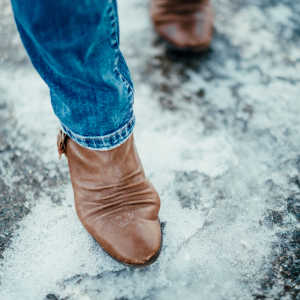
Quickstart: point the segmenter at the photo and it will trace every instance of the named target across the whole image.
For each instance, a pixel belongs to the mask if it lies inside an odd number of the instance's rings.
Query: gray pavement
[[[130,68],[136,89],[135,106],[137,120],[135,139],[146,173],[161,195],[162,205],[160,215],[163,227],[164,244],[160,259],[151,266],[138,270],[123,267],[105,254],[83,228],[76,216],[66,159],[58,160],[56,141],[59,123],[52,111],[48,89],[31,65],[16,30],[9,1],[0,0],[0,299],[50,299],[54,300],[93,299],[123,300],[150,299],[296,299],[300,299],[300,118],[300,2],[292,0],[217,0],[213,2],[216,11],[215,34],[211,50],[203,55],[181,55],[167,51],[164,44],[153,31],[148,14],[148,2],[140,0],[120,0],[121,48]]]

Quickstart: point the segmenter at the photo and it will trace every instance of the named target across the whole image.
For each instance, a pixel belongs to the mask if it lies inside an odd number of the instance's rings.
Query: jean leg
[[[129,70],[119,47],[119,30],[116,0],[63,0],[59,1],[47,0],[12,0],[12,4],[16,22],[23,43],[35,68],[50,88],[51,101],[54,112],[59,119],[63,129],[74,141],[86,148],[97,150],[108,150],[116,147],[125,142],[132,132],[135,122],[133,109],[134,89]]]

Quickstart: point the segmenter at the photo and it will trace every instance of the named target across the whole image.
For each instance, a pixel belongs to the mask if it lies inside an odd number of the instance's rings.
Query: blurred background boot
[[[152,22],[153,20],[154,27],[157,32],[167,43],[170,48],[178,50],[199,52],[207,50],[209,47],[212,39],[213,31],[213,24],[214,12],[209,0],[152,0],[150,11]]]

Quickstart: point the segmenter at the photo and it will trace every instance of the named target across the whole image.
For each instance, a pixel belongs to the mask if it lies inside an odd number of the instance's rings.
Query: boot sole
[[[162,249],[163,239],[163,235],[161,226],[160,224],[161,234],[161,241],[159,250],[155,256],[145,263],[143,264],[129,264],[117,259],[104,250],[97,242],[94,238],[93,238],[96,242],[101,248],[104,252],[116,261],[123,265],[127,267],[133,268],[137,268],[136,269],[148,266],[152,264],[157,260],[160,255]]]
[[[163,39],[163,41],[167,49],[172,51],[181,53],[186,54],[199,54],[208,52],[210,49],[210,45],[197,48],[181,48],[169,43],[169,42]]]

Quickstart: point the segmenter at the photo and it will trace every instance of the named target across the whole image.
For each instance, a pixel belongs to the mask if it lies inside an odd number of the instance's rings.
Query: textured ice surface
[[[300,288],[299,267],[299,255],[300,185],[299,181],[300,159],[300,91],[299,4],[294,1],[240,1],[219,0],[213,2],[216,10],[216,32],[211,52],[203,55],[186,57],[165,51],[164,45],[153,32],[148,14],[148,3],[140,0],[120,0],[121,44],[135,83],[136,142],[146,173],[160,194],[162,203],[160,217],[163,226],[164,246],[160,257],[155,264],[140,270],[133,270],[116,263],[101,250],[83,228],[76,216],[66,160],[58,161],[55,144],[59,124],[52,111],[47,88],[28,62],[12,23],[11,9],[7,1],[1,0],[1,32],[6,46],[1,48],[0,81],[0,117],[5,147],[0,148],[0,178],[3,182],[1,195],[14,197],[15,187],[19,189],[24,207],[28,208],[23,219],[6,228],[1,234],[8,240],[8,232],[13,232],[10,244],[6,243],[0,263],[0,299],[206,299],[297,299]]]

